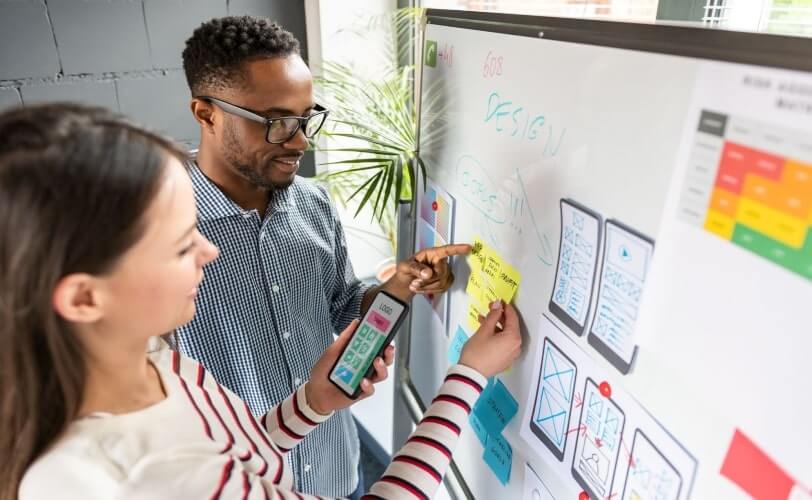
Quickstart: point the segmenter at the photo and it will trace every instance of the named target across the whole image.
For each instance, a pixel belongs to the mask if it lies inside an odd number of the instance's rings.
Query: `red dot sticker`
[[[581,491],[578,496],[578,500],[589,500],[589,495],[587,492],[583,491]]]
[[[435,201],[433,201],[431,206],[434,211],[437,211],[439,207],[438,203]]]
[[[605,381],[604,381],[599,384],[599,390],[602,395],[607,398],[611,397],[612,391],[611,387],[609,383]]]

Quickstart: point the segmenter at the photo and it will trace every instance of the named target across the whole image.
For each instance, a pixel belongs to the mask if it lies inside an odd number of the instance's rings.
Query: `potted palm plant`
[[[402,64],[412,47],[419,46],[419,40],[414,40],[423,17],[423,9],[405,8],[371,19],[365,26],[354,28],[355,35],[365,37],[373,30],[383,31],[385,41],[381,47],[384,64],[373,77],[366,76],[351,66],[343,63],[327,61],[318,69],[316,78],[318,99],[331,110],[329,125],[323,131],[327,145],[318,149],[327,155],[329,160],[319,164],[328,168],[316,177],[324,183],[335,200],[343,206],[354,208],[355,218],[367,212],[390,244],[393,256],[396,248],[395,210],[399,199],[411,199],[417,188],[416,168],[422,169],[425,177],[425,165],[419,154],[417,139],[417,112],[414,104],[415,64]],[[378,278],[383,280],[394,268],[394,259],[390,257],[391,265],[380,270]]]

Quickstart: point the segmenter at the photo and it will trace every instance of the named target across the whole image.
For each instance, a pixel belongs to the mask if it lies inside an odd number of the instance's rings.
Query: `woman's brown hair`
[[[83,353],[68,324],[52,309],[52,295],[57,284],[64,276],[77,272],[101,275],[111,270],[118,258],[142,236],[142,217],[155,194],[170,155],[185,161],[185,153],[168,140],[134,125],[109,111],[70,104],[49,104],[0,113],[0,347],[0,500],[16,500],[19,484],[28,467],[52,445],[76,415],[83,393],[85,378]]]

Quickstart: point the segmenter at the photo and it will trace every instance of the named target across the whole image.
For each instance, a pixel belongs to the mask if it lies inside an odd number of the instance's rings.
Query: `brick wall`
[[[0,108],[46,101],[67,100],[104,106],[125,114],[140,122],[163,131],[192,146],[198,142],[198,128],[188,108],[189,93],[181,66],[181,53],[186,39],[200,23],[213,17],[249,14],[269,17],[293,32],[302,43],[303,53],[306,59],[306,42],[304,0],[0,0]]]

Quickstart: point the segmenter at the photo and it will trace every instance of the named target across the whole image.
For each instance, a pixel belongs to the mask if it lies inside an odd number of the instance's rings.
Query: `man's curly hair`
[[[299,42],[290,32],[264,18],[248,16],[230,16],[212,19],[200,25],[187,41],[182,55],[185,74],[193,96],[204,94],[213,89],[220,89],[245,83],[242,68],[243,63],[264,58],[287,57],[293,54],[299,54]]]

